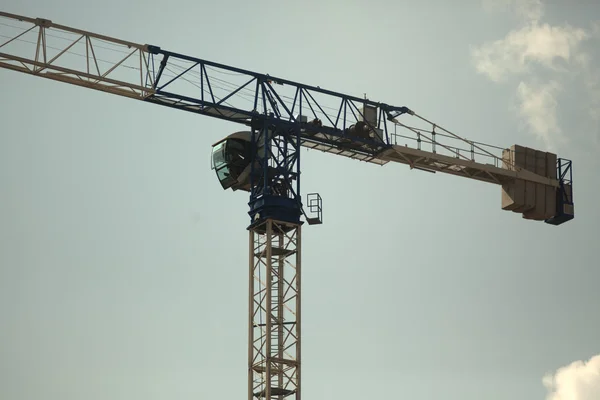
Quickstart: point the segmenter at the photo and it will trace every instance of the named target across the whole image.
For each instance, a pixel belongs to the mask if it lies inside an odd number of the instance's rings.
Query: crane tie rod
[[[464,142],[471,146],[475,149],[477,149],[494,159],[501,160],[500,158],[487,150],[478,145],[474,142],[461,137],[429,120],[422,116],[411,111],[410,114],[423,121],[431,125],[433,129],[438,128],[454,138]],[[424,134],[418,131],[418,130],[400,122],[394,118],[393,122],[409,130],[418,135],[424,136],[427,139],[451,152],[455,152],[451,148],[441,143],[435,141],[431,138]],[[457,156],[462,158],[468,161],[472,161],[467,157],[458,153]],[[501,159],[506,163],[514,168],[514,164],[510,161]]]

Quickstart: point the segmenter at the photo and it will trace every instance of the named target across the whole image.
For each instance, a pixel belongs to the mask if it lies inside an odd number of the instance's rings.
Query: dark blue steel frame
[[[301,128],[303,140],[324,144],[340,144],[336,139],[312,138],[311,134],[322,133],[341,139],[349,140],[356,145],[367,145],[356,151],[366,154],[376,154],[384,148],[390,145],[389,133],[387,121],[401,114],[412,112],[406,107],[397,107],[296,82],[192,57],[163,50],[156,46],[148,46],[149,54],[148,64],[152,66],[150,72],[153,76],[146,76],[146,83],[155,90],[154,95],[147,97],[146,101],[207,115],[250,126],[252,121],[258,119],[270,119],[282,128]],[[365,105],[377,107],[379,111],[376,125],[367,123],[367,127],[382,129],[384,133],[384,141],[369,140],[356,137],[348,138],[349,119],[362,120],[363,116],[358,105]],[[227,95],[217,100],[213,93],[213,86],[207,67],[237,74],[246,75],[249,79],[243,84],[229,91]],[[165,90],[166,87],[178,80],[185,79],[186,74],[199,71],[201,79],[197,97],[187,96]],[[234,98],[244,89],[248,88],[254,83],[254,106],[250,108],[231,107],[226,105],[227,100]],[[162,75],[169,62],[177,60],[193,63],[191,66],[163,84]],[[326,101],[334,104],[337,112],[335,118],[325,112],[321,102],[314,98],[317,93],[326,97]],[[294,89],[294,98],[286,102],[274,87],[274,84],[290,87]],[[303,122],[299,120],[301,116],[311,117],[320,119],[320,123],[309,121]],[[156,71],[155,56],[163,56]],[[266,111],[270,106],[272,115]],[[324,115],[325,119],[319,118]]]
[[[300,191],[300,150],[299,129],[280,130],[277,123],[264,123],[268,120],[256,120],[252,127],[251,143],[253,154],[257,155],[251,165],[251,185],[249,205],[250,209],[251,225],[256,226],[261,225],[264,220],[270,218],[295,224],[301,224],[300,217],[303,213]]]
[[[251,128],[253,149],[257,152],[259,141],[263,143],[266,150],[262,157],[256,157],[252,164],[250,200],[249,205],[252,224],[260,224],[266,217],[299,224],[303,211],[300,190],[300,146],[305,142],[318,144],[331,149],[349,150],[354,154],[374,156],[391,145],[388,121],[404,113],[412,113],[407,107],[397,107],[271,76],[163,50],[156,46],[148,46],[148,63],[151,67],[145,83],[155,91],[145,101],[246,125]],[[230,89],[219,98],[214,93],[214,78],[210,77],[209,68],[248,77],[243,83]],[[192,73],[199,74],[200,82],[196,95],[192,96],[166,90],[170,85]],[[383,133],[382,137],[361,137],[351,134],[351,128],[359,121],[364,123],[369,132],[379,128]],[[240,96],[243,90],[247,92],[252,87],[254,93],[251,107],[229,106],[228,102]],[[188,67],[167,81],[163,76],[170,63],[185,62]],[[365,106],[377,107],[377,120],[375,124],[365,118],[362,111]],[[285,96],[275,89],[274,84],[284,87],[294,95]],[[326,112],[325,107],[335,112],[335,116]],[[156,62],[155,57],[160,57],[160,63]],[[316,96],[322,96],[318,102]]]
[[[574,205],[573,194],[573,180],[572,176],[573,170],[572,165],[572,161],[560,157],[557,161],[557,169],[559,184],[556,201],[557,205],[557,212],[555,216],[549,219],[545,220],[546,223],[554,225],[559,225],[574,218],[574,214],[571,212],[566,212],[566,210],[573,210]]]

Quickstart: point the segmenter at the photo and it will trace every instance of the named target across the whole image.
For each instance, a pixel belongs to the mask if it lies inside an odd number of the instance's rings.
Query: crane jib
[[[521,213],[526,218],[561,223],[573,217],[572,162],[549,153],[517,146],[506,148],[492,146],[465,139],[420,116],[405,106],[395,106],[323,88],[165,50],[157,46],[140,44],[58,24],[43,18],[30,18],[0,11],[0,18],[8,18],[11,23],[0,25],[0,29],[17,29],[1,36],[9,39],[0,44],[0,67],[32,75],[224,120],[243,125],[254,131],[266,130],[285,139],[285,146],[301,146],[379,165],[391,162],[409,165],[411,169],[445,173],[502,185],[503,209]],[[293,176],[288,170],[283,176]]]

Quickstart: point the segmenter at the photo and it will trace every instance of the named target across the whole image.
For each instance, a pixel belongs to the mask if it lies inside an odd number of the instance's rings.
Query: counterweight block
[[[529,171],[545,178],[558,181],[558,187],[547,184],[531,182],[524,179],[516,179],[502,184],[502,209],[520,213],[526,219],[544,221],[550,224],[557,225],[574,218],[574,209],[572,185],[571,160],[557,159],[556,154],[541,151],[513,144],[512,148],[503,150],[503,168],[516,171],[523,170]]]

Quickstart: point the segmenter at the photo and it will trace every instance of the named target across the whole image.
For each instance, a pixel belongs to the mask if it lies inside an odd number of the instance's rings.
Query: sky
[[[74,1],[4,0],[0,9],[187,54],[304,83],[409,108],[463,137],[503,147],[518,144],[552,152],[574,161],[575,220],[557,227],[524,219],[501,208],[500,187],[444,174],[428,174],[399,165],[376,166],[311,151],[302,152],[302,185],[305,192],[320,192],[324,203],[324,225],[302,227],[303,302],[302,389],[304,399],[360,399],[368,397],[462,400],[597,400],[600,396],[600,272],[598,256],[600,115],[600,6],[589,0],[565,2],[491,0],[431,1],[230,1]],[[210,145],[239,128],[226,122],[0,69],[0,326],[0,399],[24,400],[245,398],[247,367],[247,193],[223,191],[210,168]]]

